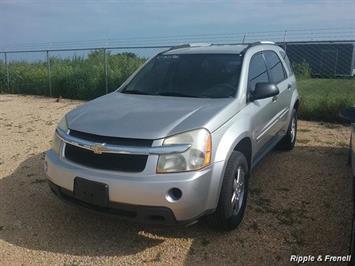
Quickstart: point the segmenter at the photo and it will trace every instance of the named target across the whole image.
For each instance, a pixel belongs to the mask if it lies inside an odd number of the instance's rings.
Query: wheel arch
[[[300,104],[300,100],[298,98],[294,104],[293,109],[296,109],[297,112],[299,109]]]
[[[252,146],[251,139],[248,137],[244,137],[244,138],[240,140],[236,146],[234,147],[233,151],[237,151],[241,152],[246,158],[248,163],[249,172],[251,170],[252,152]]]

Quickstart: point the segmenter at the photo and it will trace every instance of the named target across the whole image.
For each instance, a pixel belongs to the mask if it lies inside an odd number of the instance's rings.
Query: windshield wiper
[[[198,96],[190,95],[182,93],[176,92],[163,92],[155,95],[164,96],[171,96],[184,97],[188,97],[199,98]]]
[[[121,92],[127,94],[131,94],[146,95],[153,95],[153,94],[146,92],[138,90],[125,90]]]

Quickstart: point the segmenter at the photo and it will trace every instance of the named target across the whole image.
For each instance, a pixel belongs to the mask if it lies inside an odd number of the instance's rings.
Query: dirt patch
[[[54,264],[58,265],[137,264],[187,265],[206,264],[216,265],[227,264],[250,265],[287,265],[291,254],[313,255],[324,254],[347,255],[350,237],[352,210],[351,197],[351,172],[347,164],[347,152],[346,145],[351,130],[345,126],[299,121],[298,144],[292,152],[273,152],[260,163],[252,174],[247,210],[244,221],[237,230],[227,233],[213,231],[203,222],[187,228],[183,227],[173,228],[140,226],[117,219],[105,217],[60,202],[50,191],[46,183],[43,168],[44,152],[49,148],[55,125],[65,113],[81,103],[63,99],[59,102],[49,98],[28,96],[0,95],[0,265]]]

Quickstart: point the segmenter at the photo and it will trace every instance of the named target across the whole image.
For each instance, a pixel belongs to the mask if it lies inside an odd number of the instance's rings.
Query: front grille
[[[74,130],[70,130],[70,134],[71,136],[90,141],[98,143],[104,143],[118,145],[129,146],[150,147],[152,146],[153,140],[147,139],[142,139],[124,138],[105,136],[98,135]]]
[[[68,144],[66,144],[65,151],[65,155],[66,159],[75,163],[85,166],[97,169],[128,172],[142,172],[145,168],[148,156],[146,155],[113,154],[108,153],[96,154],[92,151]],[[97,135],[78,131],[70,130],[70,135],[73,136],[90,141],[98,143],[104,143],[118,145],[130,146],[151,147],[153,140],[110,137]]]
[[[99,154],[95,154],[94,152],[68,144],[66,144],[65,151],[65,156],[68,160],[78,164],[89,167],[98,169],[118,171],[131,172],[140,172],[144,170],[148,155],[138,155],[116,154],[105,153]]]

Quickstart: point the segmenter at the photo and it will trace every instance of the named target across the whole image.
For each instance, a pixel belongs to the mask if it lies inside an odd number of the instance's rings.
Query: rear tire
[[[291,120],[286,134],[281,140],[278,144],[277,147],[278,149],[288,151],[293,149],[295,145],[297,136],[297,110],[295,109],[293,109],[291,117]]]
[[[214,225],[221,229],[228,231],[235,229],[241,222],[244,215],[248,193],[248,183],[249,171],[246,157],[240,151],[234,151],[231,156],[228,162],[224,176],[221,190],[218,205],[216,211],[211,217]]]

